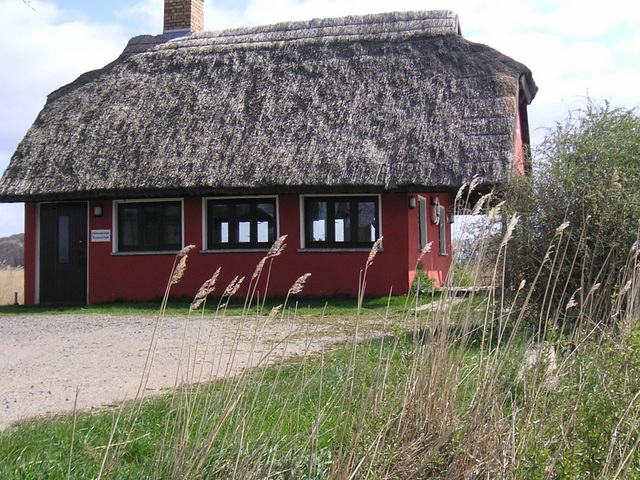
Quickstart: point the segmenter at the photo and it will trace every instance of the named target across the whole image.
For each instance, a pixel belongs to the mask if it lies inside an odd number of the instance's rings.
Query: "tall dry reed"
[[[205,311],[208,296],[216,290],[217,271],[197,293],[185,323],[185,340],[159,448],[154,452],[154,478],[322,479],[631,478],[639,471],[638,446],[640,442],[640,362],[636,352],[640,348],[639,249],[635,244],[619,280],[613,319],[594,318],[592,306],[604,300],[596,282],[585,292],[571,292],[552,275],[542,284],[540,271],[578,268],[579,262],[567,252],[563,225],[559,226],[536,275],[522,280],[516,292],[506,291],[503,281],[508,263],[510,235],[518,226],[518,217],[512,217],[497,242],[494,235],[479,236],[475,250],[492,261],[466,266],[474,279],[490,277],[491,288],[479,294],[473,290],[461,305],[452,301],[457,291],[445,287],[437,298],[433,294],[412,298],[401,318],[385,318],[386,332],[375,342],[362,340],[362,310],[370,264],[375,261],[379,243],[375,244],[362,268],[353,335],[338,388],[323,378],[330,373],[321,354],[318,369],[309,376],[311,359],[303,353],[297,363],[278,362],[272,369],[247,370],[230,377],[230,371],[207,371],[195,363],[199,353],[191,348],[215,348],[205,341],[205,347],[192,347],[191,338],[208,339],[213,323],[224,316],[226,305],[242,280],[236,279],[224,289],[212,314]],[[261,279],[268,285],[273,260],[284,247],[284,238],[259,263],[249,283],[249,296],[238,324],[251,324],[254,342],[250,356],[258,356],[258,366],[270,356],[255,349],[260,335],[276,322],[298,315],[290,297],[301,292],[308,273],[295,281],[282,305],[275,306],[267,314],[251,305],[264,305],[265,290],[258,292]],[[115,476],[124,446],[132,440],[133,430],[122,423],[136,422],[137,414],[123,418],[116,414],[109,448],[105,449],[99,478]],[[302,385],[282,397],[277,385],[286,374],[292,385]],[[492,220],[500,214],[501,204],[491,206],[484,231],[493,233]],[[279,405],[268,428],[264,426],[262,416],[269,405]],[[303,419],[303,400],[311,397],[314,417]],[[176,279],[187,259],[179,256],[170,278]],[[532,304],[532,294],[537,288],[547,293],[540,304]],[[437,306],[424,315],[417,306],[438,299]],[[203,382],[218,375],[231,378],[208,387]],[[148,363],[151,369],[156,344],[152,339]],[[285,347],[290,337],[284,336],[275,343]],[[241,344],[239,328],[233,347]],[[572,329],[565,328],[570,314]],[[158,329],[165,313],[159,313]],[[144,395],[144,376],[139,394]]]
[[[6,305],[23,304],[24,302],[24,267],[17,267],[19,268],[12,267],[0,266],[0,305]]]

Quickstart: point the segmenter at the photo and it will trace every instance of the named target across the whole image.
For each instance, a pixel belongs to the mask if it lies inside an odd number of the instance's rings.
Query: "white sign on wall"
[[[111,240],[111,230],[107,229],[102,229],[104,230],[91,230],[91,242],[110,242]]]

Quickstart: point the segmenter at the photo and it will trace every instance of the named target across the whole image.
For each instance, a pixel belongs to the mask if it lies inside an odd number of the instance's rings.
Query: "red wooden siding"
[[[518,111],[517,125],[515,135],[515,147],[514,164],[518,172],[523,175],[526,174],[527,169],[524,151],[523,132],[524,127],[520,113]]]
[[[36,264],[37,258],[36,254],[37,248],[37,235],[38,205],[34,203],[25,203],[25,225],[24,248],[24,300],[26,304],[32,304],[36,303],[36,287],[37,283],[36,272],[37,271]]]
[[[427,205],[427,242],[431,244],[430,253],[424,255],[421,261],[422,267],[429,277],[434,279],[436,286],[445,285],[452,260],[451,253],[451,225],[444,219],[445,223],[448,255],[440,255],[438,246],[439,236],[438,226],[431,221],[431,203],[433,198],[437,197],[448,213],[451,207],[451,195],[442,193],[444,194],[420,194],[426,199]],[[409,285],[414,279],[416,272],[416,263],[420,255],[419,240],[419,230],[418,208],[409,211],[408,228],[408,242],[407,247],[408,259],[408,279]]]
[[[267,277],[269,281],[267,293],[271,295],[284,295],[299,276],[307,272],[311,273],[303,292],[306,296],[357,295],[360,272],[364,269],[369,251],[312,251],[301,249],[301,201],[298,195],[278,196],[279,235],[287,234],[286,247],[281,255],[273,259],[270,271],[268,263],[257,288],[261,296],[265,293]],[[89,242],[88,265],[88,304],[126,299],[146,301],[163,296],[175,254],[123,254],[113,253],[115,230],[113,226],[113,203],[109,201],[89,202],[89,240],[92,230],[110,230],[112,242]],[[373,295],[406,294],[415,274],[416,261],[419,254],[418,209],[409,209],[408,194],[382,194],[381,201],[382,250],[378,253],[368,274],[366,292]],[[256,266],[266,252],[203,252],[203,202],[201,198],[185,198],[184,203],[184,245],[194,244],[195,248],[189,255],[186,273],[182,281],[173,287],[171,295],[192,297],[204,281],[210,277],[217,268],[221,267],[216,293],[220,293],[235,276],[246,276],[243,294]],[[28,204],[26,211],[25,270],[26,303],[36,302],[36,246],[34,241],[37,221],[37,209],[35,204]],[[432,251],[423,258],[424,269],[440,284],[444,283],[451,261],[450,256],[438,255],[438,227],[431,222],[429,216],[427,237],[433,244]],[[96,218],[93,214],[95,203],[103,204],[104,216]],[[448,210],[450,206],[450,194],[438,194],[440,201]],[[450,225],[447,224],[447,239],[450,246]],[[422,194],[430,205],[432,195]]]

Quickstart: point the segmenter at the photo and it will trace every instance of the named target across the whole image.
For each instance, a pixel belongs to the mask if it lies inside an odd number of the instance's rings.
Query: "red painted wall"
[[[451,195],[447,193],[433,194],[421,193],[414,196],[420,195],[426,199],[427,205],[427,242],[431,242],[430,252],[424,255],[420,262],[423,269],[430,278],[434,279],[436,286],[441,286],[446,284],[448,273],[452,263],[451,250],[451,226],[445,218],[447,250],[448,254],[444,255],[439,254],[439,226],[431,222],[431,201],[437,197],[441,206],[445,206],[446,218],[451,210],[452,200]],[[408,280],[410,284],[414,280],[418,260],[420,256],[419,235],[419,209],[410,210],[408,222],[409,241],[407,245],[408,263]]]
[[[38,207],[36,203],[25,203],[25,225],[24,248],[24,304],[34,304],[36,301],[36,283],[37,239],[37,231]]]
[[[514,164],[518,172],[523,175],[526,173],[526,166],[523,147],[522,128],[523,130],[522,119],[520,114],[518,110],[516,133],[515,131],[515,147]]]
[[[287,235],[286,246],[282,254],[268,262],[257,283],[251,284],[258,295],[285,295],[297,278],[306,273],[311,273],[302,295],[328,296],[344,294],[357,295],[361,276],[370,251],[312,251],[301,249],[300,200],[299,195],[285,195],[278,198],[280,235]],[[113,254],[113,205],[111,201],[89,202],[89,241],[93,230],[111,230],[112,242],[88,242],[88,303],[97,303],[124,299],[149,300],[161,297],[164,293],[175,258],[174,254]],[[414,276],[419,250],[418,225],[418,209],[409,210],[408,194],[383,194],[381,198],[382,251],[378,252],[367,274],[366,293],[375,295],[406,294]],[[201,198],[185,198],[184,203],[184,245],[196,245],[189,254],[186,273],[181,281],[172,287],[171,295],[193,297],[202,283],[221,267],[218,285],[214,294],[220,294],[235,276],[246,276],[240,295],[248,292],[254,270],[266,252],[203,252],[203,210]],[[36,302],[36,254],[35,235],[37,219],[36,204],[27,204],[26,215],[25,270],[26,303]],[[434,241],[432,252],[423,257],[424,268],[435,278],[438,285],[443,283],[450,264],[450,257],[438,255],[438,227],[428,221],[428,241]],[[448,209],[450,205],[450,194],[439,194],[440,202]],[[93,213],[96,203],[101,203],[104,212],[102,217],[95,217]],[[431,195],[423,194],[431,202]],[[449,240],[451,230],[447,224]]]

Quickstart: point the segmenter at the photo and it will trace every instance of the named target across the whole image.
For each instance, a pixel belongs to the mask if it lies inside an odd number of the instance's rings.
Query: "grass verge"
[[[188,350],[179,361],[175,390],[159,398],[139,398],[101,415],[80,414],[25,424],[16,430],[0,433],[1,478],[280,479],[463,479],[640,478],[640,356],[639,251],[631,251],[628,270],[621,273],[621,286],[614,305],[616,320],[593,318],[589,309],[592,302],[534,305],[529,302],[533,289],[556,287],[536,284],[538,276],[509,295],[498,287],[508,245],[508,229],[493,266],[494,289],[454,307],[446,290],[436,307],[419,316],[414,303],[396,311],[389,303],[380,315],[385,329],[367,329],[363,294],[350,314],[352,341],[337,349],[257,368],[231,378],[205,383]],[[227,303],[236,287],[230,285],[212,310],[205,307],[212,284],[205,284],[192,304],[184,324],[204,325],[228,314]],[[263,308],[259,330],[302,312],[292,299],[300,290],[304,275],[280,304]],[[143,393],[145,374],[152,368],[155,345],[152,339],[141,387]],[[253,299],[248,298],[240,318],[254,317]],[[365,291],[367,269],[376,254],[374,248],[363,271],[361,292]],[[156,324],[160,330],[166,310],[166,296]],[[181,256],[169,284],[179,281]],[[380,337],[359,342],[362,332]],[[563,259],[553,260],[550,247],[553,268],[563,268]],[[249,286],[257,279],[265,262],[261,262]],[[588,295],[598,296],[595,286]],[[571,314],[570,324],[562,321]]]

